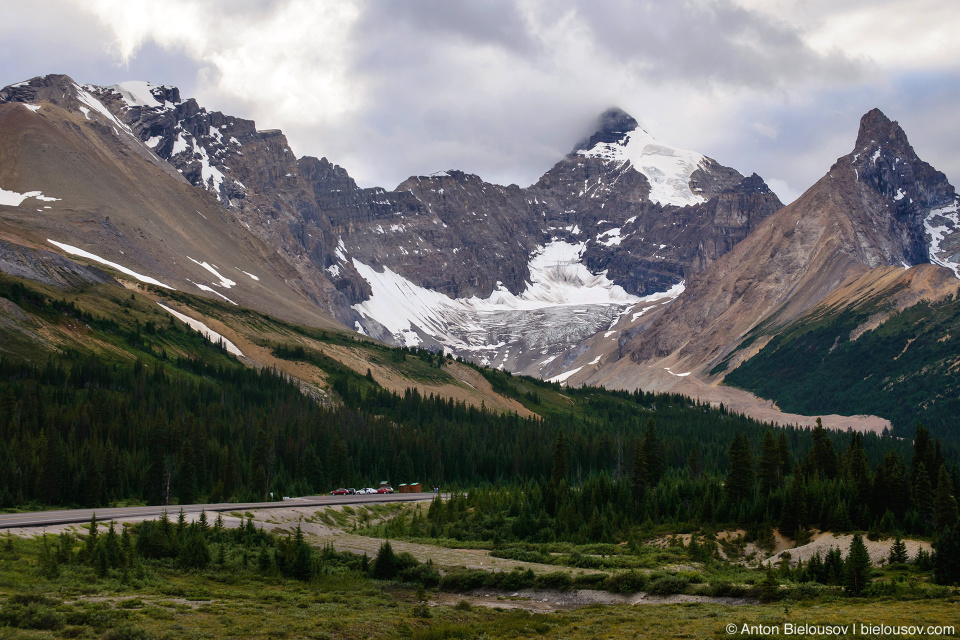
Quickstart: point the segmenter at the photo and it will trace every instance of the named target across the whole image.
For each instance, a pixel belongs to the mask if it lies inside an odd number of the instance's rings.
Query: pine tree
[[[932,560],[934,569],[934,576],[937,583],[944,585],[952,585],[960,583],[960,528],[948,527],[943,529],[938,536],[934,545],[935,549]]]
[[[393,579],[398,574],[397,560],[389,541],[385,541],[381,546],[374,562],[373,574],[373,578],[386,580]]]
[[[947,472],[945,465],[941,465],[939,469],[937,487],[933,506],[937,529],[942,529],[946,527],[955,528],[958,521],[958,510],[957,501],[953,493],[953,484]]]
[[[922,522],[926,525],[934,525],[934,502],[933,491],[929,477],[925,466],[922,462],[918,467],[916,472],[915,481],[913,485],[913,497],[914,505]]]
[[[778,598],[779,594],[779,585],[780,587],[772,565],[768,565],[765,579],[760,583],[760,601],[764,603],[772,602]]]
[[[873,480],[868,460],[863,446],[861,433],[854,433],[844,459],[844,470],[847,480],[852,483],[857,493],[856,507],[870,504],[873,485]],[[867,526],[870,522],[856,522],[861,526]],[[860,509],[854,508],[853,513],[857,513]]]
[[[737,431],[729,450],[729,469],[726,479],[725,490],[729,499],[734,502],[741,500],[750,496],[753,489],[754,476],[753,457],[748,440],[745,435]]]
[[[921,466],[925,468],[929,474],[930,470],[938,467],[931,466],[935,463],[935,448],[932,442],[928,430],[921,424],[917,424],[914,440],[914,450],[913,457],[911,461],[911,482],[916,483]]]
[[[833,443],[822,424],[822,420],[817,418],[815,427],[811,433],[813,444],[808,456],[808,465],[816,472],[825,478],[834,478],[837,474],[837,458]]]
[[[86,542],[87,559],[92,559],[94,554],[98,539],[98,525],[95,512],[93,513],[89,525],[89,533]]]
[[[767,429],[763,435],[757,467],[757,475],[759,480],[760,492],[762,496],[766,496],[773,490],[779,486],[781,478],[780,471],[780,451],[771,431]]]
[[[780,457],[780,464],[781,476],[784,477],[790,473],[793,466],[793,460],[789,449],[785,432],[781,431],[778,440],[778,446]]]
[[[688,470],[693,478],[698,478],[702,475],[704,470],[702,457],[698,445],[694,443],[688,455],[687,462]]]
[[[633,453],[633,464],[631,480],[631,488],[635,505],[638,505],[647,486],[647,480],[646,463],[643,454],[643,443],[642,438],[638,438],[635,443]]]
[[[554,447],[552,459],[551,484],[554,486],[558,486],[567,479],[569,471],[567,456],[567,442],[566,437],[563,431],[559,431]]]
[[[309,544],[305,541],[300,523],[299,522],[295,532],[294,543],[294,558],[291,569],[291,575],[296,579],[307,582],[313,577],[313,570],[312,549]]]
[[[877,468],[873,485],[872,507],[875,515],[883,515],[888,509],[898,520],[903,518],[909,506],[909,497],[906,467],[901,457],[895,451],[888,451],[883,461]]]
[[[849,554],[844,564],[843,587],[851,595],[859,595],[865,589],[868,582],[871,565],[869,554],[861,536],[857,534],[852,538]]]
[[[909,558],[905,543],[898,533],[892,545],[889,556],[889,564],[906,564],[909,560]]]
[[[662,445],[660,440],[657,435],[653,419],[651,417],[648,421],[645,433],[643,439],[643,457],[646,468],[646,480],[648,486],[655,486],[660,480],[664,467]]]

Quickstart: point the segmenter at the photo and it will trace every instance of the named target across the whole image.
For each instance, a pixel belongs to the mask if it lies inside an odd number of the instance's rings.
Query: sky
[[[1,86],[49,73],[66,73],[79,82],[108,85],[129,79],[177,86],[208,109],[255,120],[259,129],[282,128],[296,154],[324,157],[344,167],[363,186],[394,187],[408,177],[458,168],[499,184],[530,185],[595,129],[597,115],[612,105],[626,110],[661,143],[700,152],[747,175],[758,172],[786,203],[794,199],[853,148],[860,116],[876,106],[902,125],[918,154],[958,184],[960,177],[960,37],[960,15],[954,0],[406,0],[31,0],[0,0]]]

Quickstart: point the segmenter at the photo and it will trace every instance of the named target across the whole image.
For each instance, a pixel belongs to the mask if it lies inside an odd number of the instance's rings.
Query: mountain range
[[[444,352],[481,364],[571,385],[588,384],[678,392],[784,422],[805,420],[722,382],[739,368],[739,385],[760,393],[743,375],[760,361],[775,370],[791,339],[845,313],[857,319],[816,362],[827,363],[839,344],[867,342],[907,310],[949,303],[960,285],[960,242],[957,194],[944,175],[918,158],[899,125],[876,109],[863,116],[853,149],[791,205],[784,206],[759,175],[746,176],[705,156],[657,142],[632,116],[614,107],[599,116],[595,131],[529,187],[495,185],[456,169],[409,178],[393,189],[359,187],[345,169],[323,158],[296,157],[281,131],[257,129],[254,122],[207,110],[172,87],[130,81],[109,87],[79,84],[65,75],[48,75],[0,89],[0,272],[66,289],[115,280],[150,291],[182,291],[313,327],[357,332],[377,341]],[[0,309],[4,331],[32,336],[8,304]],[[943,375],[953,376],[951,336],[941,345]],[[849,427],[850,419],[835,417],[824,422]],[[774,400],[781,389],[767,386],[761,392]],[[889,415],[868,423],[883,426]]]

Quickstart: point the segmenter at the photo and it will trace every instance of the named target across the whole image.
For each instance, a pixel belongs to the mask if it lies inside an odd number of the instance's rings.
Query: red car
[[[391,494],[394,492],[393,491],[392,487],[382,487],[377,490],[378,495],[379,494]]]
[[[331,495],[348,495],[348,490],[343,488],[341,488],[331,491]]]

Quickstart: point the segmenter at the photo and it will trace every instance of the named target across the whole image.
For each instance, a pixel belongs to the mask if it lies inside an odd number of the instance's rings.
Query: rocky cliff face
[[[312,183],[300,173],[297,159],[280,130],[257,130],[254,122],[206,110],[193,99],[182,100],[178,88],[152,85],[144,82],[130,82],[107,87],[89,87],[90,91],[149,148],[175,168],[187,181],[215,196],[243,227],[274,248],[299,276],[289,282],[301,290],[316,304],[349,326],[357,319],[349,305],[363,298],[370,290],[349,265],[334,276],[324,270],[335,261],[338,238],[316,201]]]
[[[2,270],[15,272],[34,260],[36,275],[49,270],[42,263],[38,249],[57,250],[103,264],[110,263],[133,280],[182,290],[274,313],[292,320],[325,326],[335,324],[319,302],[332,302],[338,292],[324,278],[305,279],[269,244],[248,231],[211,191],[194,188],[173,165],[156,154],[124,120],[98,98],[101,89],[77,84],[67,76],[46,76],[0,90],[0,186],[8,194],[0,202],[0,231],[7,242],[34,250],[16,249],[19,265],[7,260],[0,263]]]
[[[6,89],[4,101],[59,100],[66,109],[96,111],[99,124],[125,131],[129,149],[175,178],[208,192],[242,228],[274,250],[287,269],[286,283],[347,325],[388,341],[446,349],[487,362],[520,369],[551,361],[598,331],[607,329],[643,297],[682,289],[682,283],[727,252],[782,204],[757,175],[746,178],[706,157],[658,143],[627,114],[614,108],[601,115],[596,131],[529,188],[495,185],[456,170],[408,179],[393,190],[359,187],[344,169],[324,159],[295,156],[281,132],[257,130],[254,122],[207,110],[172,87],[130,81],[109,87],[79,86],[67,78],[50,76]]]

